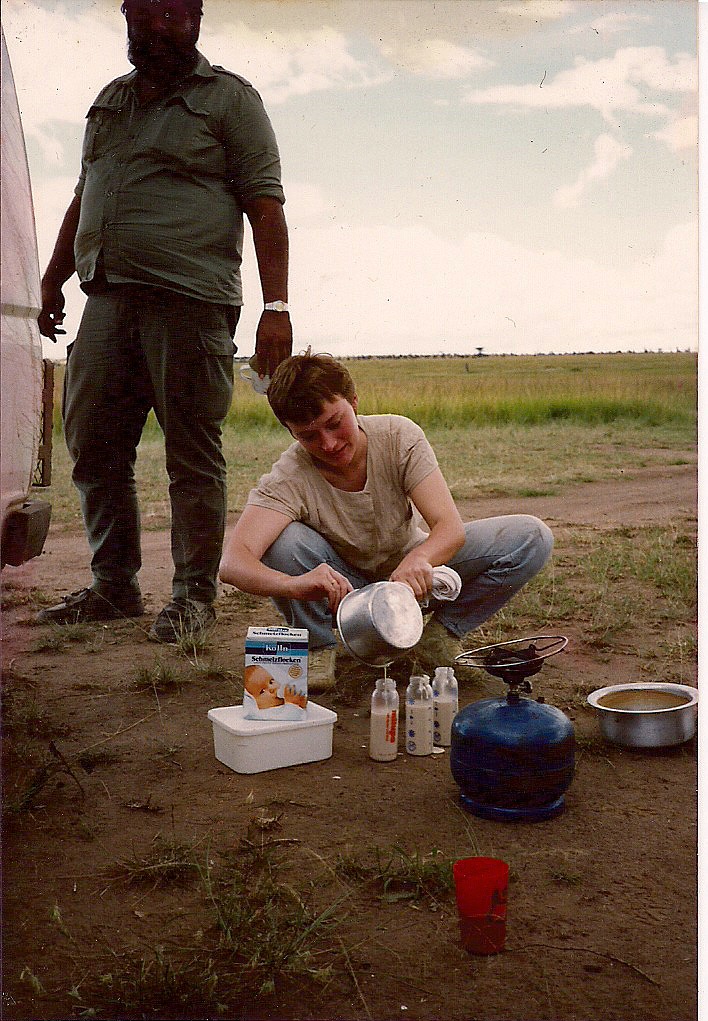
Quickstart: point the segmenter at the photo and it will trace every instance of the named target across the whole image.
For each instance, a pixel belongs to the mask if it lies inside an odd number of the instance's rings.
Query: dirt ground
[[[141,580],[149,615],[141,620],[96,626],[82,640],[60,641],[31,621],[40,600],[87,584],[88,547],[80,534],[52,529],[42,558],[2,574],[9,605],[4,614],[3,1012],[5,1019],[127,1018],[340,1019],[431,1021],[689,1021],[697,1015],[697,742],[652,752],[623,749],[603,742],[593,713],[577,692],[638,677],[643,637],[613,651],[592,649],[570,622],[561,622],[570,645],[534,678],[534,690],[571,717],[579,740],[575,774],[562,815],[537,824],[487,821],[462,811],[446,754],[377,765],[367,757],[368,705],[373,675],[363,670],[360,687],[315,699],[338,712],[330,760],[251,776],[234,773],[214,759],[209,708],[239,703],[246,626],[277,622],[268,602],[224,591],[219,600],[219,618],[198,670],[179,652],[147,641],[147,626],[169,595],[171,564],[166,532],[145,532]],[[341,897],[340,920],[320,961],[335,965],[329,979],[273,975],[273,988],[240,998],[232,964],[224,964],[204,883],[194,876],[170,884],[130,874],[125,862],[146,861],[159,840],[187,843],[214,869],[215,884],[250,859],[238,856],[258,844],[282,855],[283,880],[309,890],[319,909]],[[470,956],[460,947],[453,892],[407,898],[381,895],[367,870],[344,869],[343,861],[373,864],[376,850],[397,847],[426,856],[436,848],[449,860],[479,853],[502,858],[511,864],[506,951],[491,957]],[[578,524],[596,529],[680,521],[689,532],[696,524],[696,468],[676,466],[642,471],[620,482],[583,484],[557,498],[481,499],[460,504],[464,518],[521,510],[537,513],[554,528],[557,550],[567,547]],[[149,999],[147,961],[175,960],[173,1003]],[[138,690],[135,677],[158,662],[189,679],[172,690]],[[501,692],[500,681],[463,681],[460,705]],[[205,981],[207,957],[219,974],[218,996],[183,991],[186,980]]]

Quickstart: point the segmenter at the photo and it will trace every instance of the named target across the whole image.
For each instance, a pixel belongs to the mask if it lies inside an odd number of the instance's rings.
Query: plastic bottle
[[[433,682],[434,728],[434,745],[441,747],[451,746],[451,728],[452,722],[459,709],[458,686],[453,667],[436,667]]]
[[[412,755],[427,755],[432,754],[433,746],[433,692],[427,675],[414,676],[410,678],[406,696],[406,751]]]
[[[393,679],[389,678],[378,678],[376,682],[371,701],[369,756],[374,760],[384,762],[396,760],[398,749],[398,728],[399,698]]]

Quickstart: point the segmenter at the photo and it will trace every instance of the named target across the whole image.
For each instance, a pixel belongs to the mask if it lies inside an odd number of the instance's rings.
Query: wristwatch
[[[284,312],[288,312],[289,308],[287,303],[281,300],[276,300],[278,301],[269,302],[264,305],[264,311]]]

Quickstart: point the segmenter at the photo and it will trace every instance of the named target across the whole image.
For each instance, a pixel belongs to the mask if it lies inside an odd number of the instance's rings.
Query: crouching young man
[[[424,431],[410,419],[397,415],[358,415],[358,395],[350,372],[331,356],[306,353],[281,362],[267,391],[270,407],[295,440],[250,493],[244,511],[226,543],[220,567],[221,580],[249,593],[270,596],[290,627],[308,628],[310,649],[309,688],[312,692],[334,686],[337,641],[333,628],[339,602],[351,590],[381,580],[404,582],[432,611],[416,654],[422,669],[430,669],[441,662],[425,662],[425,648],[448,648],[449,662],[460,649],[458,641],[490,617],[543,568],[552,553],[553,534],[543,522],[529,514],[509,515],[463,523]],[[463,585],[457,600],[442,602],[432,597],[433,568],[446,564],[459,574]]]

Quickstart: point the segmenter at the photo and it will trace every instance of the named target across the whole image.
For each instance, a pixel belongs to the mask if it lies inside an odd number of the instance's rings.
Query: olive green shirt
[[[429,529],[410,499],[410,493],[438,467],[437,459],[422,429],[413,421],[398,415],[357,416],[358,424],[367,437],[367,478],[363,491],[349,492],[334,488],[317,469],[307,451],[297,441],[289,446],[272,468],[249,494],[247,504],[277,511],[312,528],[323,536],[346,562],[373,580],[386,579],[408,551],[426,539]]]
[[[83,285],[95,277],[99,254],[107,280],[116,283],[136,282],[171,289],[201,300],[238,306],[243,302],[240,274],[243,243],[243,206],[251,198],[269,196],[284,203],[278,148],[273,130],[257,91],[241,77],[211,64],[201,54],[195,68],[166,96],[140,105],[134,89],[135,71],[114,80],[101,91],[88,113],[83,146],[81,175],[75,190],[82,204],[75,244],[76,269]]]

